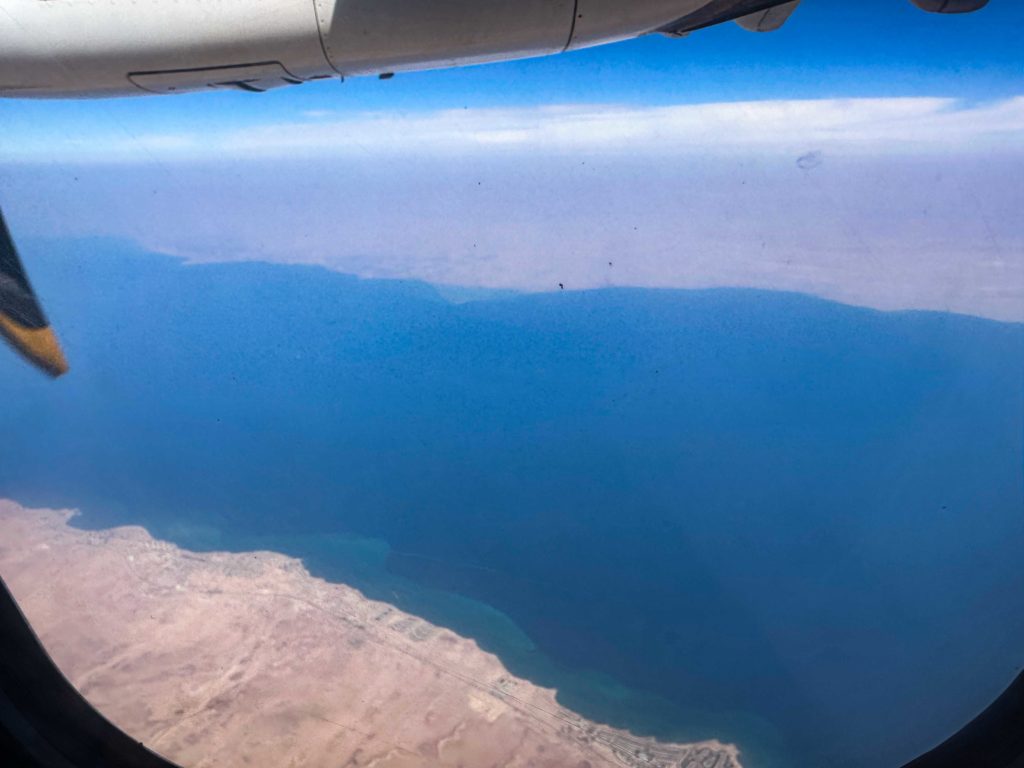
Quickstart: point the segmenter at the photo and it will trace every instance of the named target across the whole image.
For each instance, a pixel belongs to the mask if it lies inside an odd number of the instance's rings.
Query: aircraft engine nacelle
[[[986,6],[989,0],[911,0],[915,5],[920,8],[927,11],[937,13],[966,13],[976,11]]]
[[[541,55],[633,37],[659,28],[710,4],[709,0],[177,0],[4,0],[0,20],[0,96],[48,96],[165,93],[224,87],[255,91],[319,78],[433,68]]]

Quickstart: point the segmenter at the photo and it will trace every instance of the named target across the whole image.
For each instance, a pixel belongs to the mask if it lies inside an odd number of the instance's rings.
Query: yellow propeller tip
[[[54,332],[49,326],[37,329],[26,328],[0,313],[0,334],[29,361],[43,371],[54,378],[58,378],[68,372],[69,366]]]

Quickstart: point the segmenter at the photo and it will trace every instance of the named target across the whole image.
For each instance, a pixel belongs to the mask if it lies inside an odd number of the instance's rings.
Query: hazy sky
[[[978,15],[942,17],[919,12],[904,0],[880,0],[851,4],[808,0],[780,32],[756,36],[730,24],[675,41],[659,37],[539,60],[397,77],[313,84],[261,95],[235,93],[63,102],[0,101],[0,200],[19,238],[113,236],[195,260],[260,259],[318,263],[361,275],[408,276],[444,283],[541,290],[620,284],[670,286],[744,285],[801,290],[872,306],[941,308],[1024,321],[1024,59],[1019,41],[1024,3],[995,0]]]

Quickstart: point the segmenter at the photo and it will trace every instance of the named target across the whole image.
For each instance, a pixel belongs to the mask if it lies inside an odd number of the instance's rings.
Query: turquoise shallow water
[[[583,670],[561,665],[542,652],[512,619],[488,604],[454,593],[435,589],[391,572],[387,567],[391,550],[386,542],[350,534],[240,538],[229,541],[220,530],[206,526],[155,521],[149,525],[151,534],[192,550],[267,551],[287,553],[301,559],[314,576],[355,587],[372,599],[380,600],[476,640],[482,648],[499,656],[514,674],[556,689],[559,703],[598,722],[607,723],[666,740],[681,742],[718,738],[741,744],[745,766],[780,766],[786,763],[780,751],[780,734],[753,713],[731,712],[715,713],[700,709],[685,710],[665,698],[630,688],[596,670]]]
[[[90,244],[91,260],[31,254],[55,324],[62,328],[75,373],[54,387],[10,358],[0,358],[0,398],[16,405],[0,413],[0,493],[30,505],[79,506],[87,528],[136,523],[188,548],[269,549],[304,558],[311,570],[475,638],[519,675],[559,690],[562,703],[593,719],[665,738],[737,740],[752,765],[869,768],[899,764],[944,737],[992,700],[1018,670],[1024,629],[1024,487],[1022,461],[1024,327],[938,313],[879,313],[796,295],[753,291],[612,290],[505,298],[452,305],[425,284],[359,280],[308,268],[247,265],[189,267],[107,243]]]

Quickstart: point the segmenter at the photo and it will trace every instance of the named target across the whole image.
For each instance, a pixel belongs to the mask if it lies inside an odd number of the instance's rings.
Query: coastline
[[[556,692],[511,675],[498,658],[470,640],[344,585],[313,577],[299,560],[273,552],[195,553],[155,539],[138,526],[88,532],[67,525],[74,512],[30,509],[0,500],[0,571],[61,669],[97,707],[131,735],[187,766],[226,765],[389,766],[481,764],[556,766],[704,766],[742,768],[738,747],[714,740],[683,744],[661,742],[587,720],[556,702]]]

